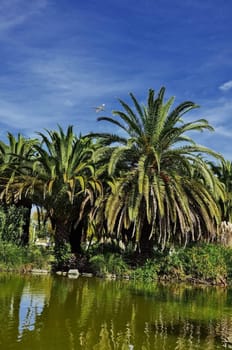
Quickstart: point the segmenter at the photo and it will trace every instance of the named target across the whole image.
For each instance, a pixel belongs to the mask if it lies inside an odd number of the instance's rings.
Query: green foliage
[[[183,279],[189,277],[196,279],[205,280],[205,281],[214,282],[224,281],[227,278],[230,264],[226,265],[232,258],[232,254],[226,253],[226,248],[219,245],[211,244],[202,244],[200,245],[195,245],[191,247],[177,249],[172,251],[161,259],[161,265],[160,274],[168,276],[171,278],[176,278]]]
[[[104,276],[110,273],[121,276],[125,274],[129,275],[131,279],[138,281],[144,281],[151,282],[160,279],[202,282],[221,284],[227,284],[232,278],[232,249],[223,247],[224,246],[213,244],[201,244],[187,247],[167,249],[164,251],[156,251],[152,259],[147,259],[145,263],[141,263],[138,259],[136,268],[133,260],[127,258],[125,263],[125,256],[110,253],[104,254],[97,254],[89,259],[90,265],[93,271],[98,274]]]
[[[113,117],[101,117],[97,120],[108,122],[116,126],[123,131],[124,137],[106,133],[98,134],[112,149],[112,153],[109,158],[108,173],[112,178],[108,182],[110,189],[105,202],[105,215],[108,232],[113,232],[122,237],[125,231],[129,240],[133,237],[140,245],[140,250],[143,254],[147,248],[144,242],[150,239],[164,248],[173,243],[180,242],[184,245],[191,235],[191,241],[205,240],[213,236],[221,215],[217,202],[219,197],[224,198],[223,186],[214,175],[202,157],[209,155],[217,159],[222,157],[213,151],[196,143],[189,137],[189,133],[213,129],[206,120],[202,119],[191,121],[184,120],[183,115],[198,107],[194,102],[186,101],[173,108],[174,98],[164,101],[165,88],[163,86],[157,94],[150,88],[146,105],[140,105],[134,95],[130,94],[132,107],[120,99],[122,110],[112,111]],[[118,142],[117,147],[114,142]]]
[[[221,247],[222,251],[227,270],[227,277],[229,281],[232,281],[232,249],[227,247]]]
[[[20,245],[22,241],[23,230],[24,220],[23,218],[27,209],[22,207],[17,207],[14,205],[10,205],[6,207],[0,207],[0,239],[7,242],[11,242],[15,244]]]
[[[23,249],[24,251],[25,263],[31,264],[34,268],[42,269],[46,269],[50,270],[52,259],[53,261],[53,251],[43,247],[33,246],[35,245],[24,248]]]
[[[221,208],[222,214],[222,221],[227,221],[231,222],[232,220],[232,162],[228,160],[222,159],[221,161],[216,164],[211,162],[212,163],[209,163],[214,173],[219,179],[223,184],[225,188],[225,197],[224,199],[219,201],[219,204]]]
[[[71,247],[69,243],[59,243],[61,244],[56,244],[54,250],[54,258],[55,256],[54,266],[55,270],[58,270],[67,271],[68,269],[76,267],[76,257],[72,254],[71,249]]]
[[[50,269],[51,251],[38,247],[34,246],[26,247],[20,247],[15,244],[8,242],[0,241],[0,269],[7,270],[25,271],[30,270],[33,268],[44,269]]]
[[[159,265],[153,261],[149,259],[148,259],[143,266],[139,267],[132,271],[131,275],[130,273],[131,278],[135,279],[136,280],[142,280],[148,282],[150,282],[158,279]]]
[[[188,270],[188,265],[186,262],[185,250],[181,248],[177,250],[172,250],[164,252],[163,256],[160,257],[161,262],[160,265],[160,275],[164,276],[164,275],[169,277],[170,278],[176,278],[180,279],[185,277],[185,271]]]
[[[91,267],[95,273],[100,273],[102,275],[106,274],[107,270],[105,258],[103,254],[101,254],[91,257],[89,261],[91,265]]]
[[[8,242],[0,241],[0,266],[5,269],[17,268],[23,264],[23,249],[20,249],[18,246]]]
[[[96,273],[100,273],[100,275],[113,274],[120,276],[128,270],[128,266],[127,265],[119,254],[110,254],[102,255],[104,254],[101,254],[91,257],[89,261],[94,272]]]
[[[186,258],[184,253],[182,257],[186,259],[186,267],[188,267],[188,271],[185,272],[188,273],[197,278],[202,278],[206,280],[217,280],[221,278],[225,278],[227,274],[227,269],[224,256],[223,247],[211,244],[204,244],[199,247],[195,246],[190,249],[186,251]]]

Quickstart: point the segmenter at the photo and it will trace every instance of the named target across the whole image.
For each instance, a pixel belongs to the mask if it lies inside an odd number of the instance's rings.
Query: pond
[[[179,285],[143,284],[127,281],[113,281],[80,277],[76,279],[70,279],[66,277],[36,276],[20,276],[1,274],[0,279],[0,349],[47,350],[81,349],[94,350],[145,350],[154,349],[161,350],[202,349],[206,350],[232,348],[232,290],[228,289],[212,287],[198,287]]]

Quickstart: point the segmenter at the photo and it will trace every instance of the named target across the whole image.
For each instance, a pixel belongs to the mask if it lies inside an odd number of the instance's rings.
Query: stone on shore
[[[78,278],[80,274],[78,270],[79,269],[70,269],[68,272],[68,277],[71,278]]]

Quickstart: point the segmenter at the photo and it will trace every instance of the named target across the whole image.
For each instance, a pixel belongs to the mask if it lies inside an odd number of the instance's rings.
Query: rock
[[[78,278],[80,274],[78,270],[79,269],[70,269],[68,272],[68,277],[71,278]]]
[[[82,273],[82,276],[85,277],[93,277],[93,274],[91,273]]]
[[[62,276],[60,275],[62,275],[62,271],[56,271],[56,275]]]

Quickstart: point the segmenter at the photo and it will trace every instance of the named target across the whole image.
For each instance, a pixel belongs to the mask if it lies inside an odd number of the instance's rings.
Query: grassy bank
[[[164,251],[155,251],[153,257],[141,262],[137,261],[137,257],[134,253],[128,254],[126,253],[121,255],[109,253],[96,255],[90,258],[91,265],[96,274],[104,276],[111,274],[122,277],[126,276],[131,279],[144,280],[142,281],[164,280],[187,281],[195,283],[222,284],[223,285],[232,284],[232,249],[224,247],[220,245],[208,244],[202,244],[184,248],[168,249]]]
[[[153,256],[148,259],[141,259],[141,256],[131,251],[120,252],[112,249],[112,247],[105,247],[93,246],[90,251],[86,252],[78,256],[74,256],[68,249],[58,256],[50,249],[35,246],[23,247],[19,247],[11,243],[6,243],[0,242],[0,270],[8,271],[29,272],[32,268],[43,269],[47,269],[53,271],[60,269],[65,271],[71,268],[77,268],[82,272],[90,272],[97,276],[115,278],[125,278],[150,282],[156,280],[185,281],[195,283],[204,283],[222,285],[232,284],[232,249],[213,244],[206,244],[196,245],[184,248],[173,248],[163,251],[155,250]]]

